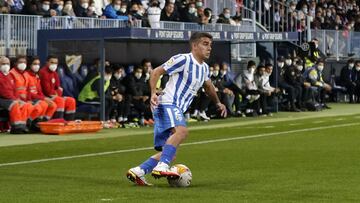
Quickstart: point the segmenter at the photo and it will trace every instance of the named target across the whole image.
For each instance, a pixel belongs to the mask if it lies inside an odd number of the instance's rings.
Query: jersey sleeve
[[[204,81],[206,81],[210,80],[211,77],[209,67],[208,65],[205,65],[205,76]]]
[[[170,58],[167,62],[166,62],[161,66],[164,68],[168,75],[172,75],[172,74],[180,72],[184,70],[184,68],[186,61],[186,56],[180,54],[175,56],[174,56]]]

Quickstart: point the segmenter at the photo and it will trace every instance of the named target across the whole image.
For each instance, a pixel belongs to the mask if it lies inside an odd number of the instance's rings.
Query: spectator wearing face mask
[[[256,63],[253,61],[249,61],[247,65],[247,68],[248,69],[244,70],[242,77],[243,87],[245,90],[245,97],[248,102],[247,105],[246,110],[246,114],[251,114],[255,115],[260,112],[259,111],[258,99],[260,98],[260,93],[259,95],[258,87],[255,81]]]
[[[55,13],[55,16],[63,16],[64,1],[60,0],[53,0],[51,6],[50,5],[51,10],[55,11],[56,15]]]
[[[67,0],[66,2],[65,0],[65,4],[63,10],[63,15],[66,16],[76,16],[73,9],[73,5],[71,0]]]
[[[230,9],[226,8],[224,8],[222,13],[220,14],[218,19],[217,22],[218,23],[226,24],[230,24],[230,19],[231,15],[230,13]]]
[[[300,110],[296,107],[295,102],[298,95],[294,87],[287,82],[286,81],[284,76],[285,74],[286,69],[285,68],[285,58],[282,56],[280,56],[277,60],[277,75],[275,78],[275,74],[272,74],[271,78],[271,82],[272,86],[275,86],[276,84],[276,77],[278,81],[278,87],[282,90],[283,90],[287,93],[286,95],[286,99],[287,101],[285,105],[285,109],[291,111],[296,112],[300,112]]]
[[[160,28],[160,19],[161,13],[160,4],[158,0],[151,0],[149,4],[149,6],[147,10],[148,19],[149,25],[150,23],[151,28]]]
[[[37,11],[36,15],[40,15],[44,17],[50,17],[50,0],[43,0],[40,5],[40,6],[37,7],[38,10]]]
[[[135,2],[134,4],[134,1],[131,5],[129,14],[132,21],[137,20],[142,20],[143,18],[143,14],[144,14],[142,10],[141,4],[139,4]]]
[[[355,76],[354,78],[356,72],[354,70],[355,63],[354,59],[349,59],[346,65],[342,68],[340,76],[341,85],[345,87],[346,88],[346,92],[349,96],[349,102],[352,103],[354,102],[355,91],[356,85],[355,80]]]
[[[190,3],[187,5],[187,9],[185,9],[182,15],[182,20],[180,21],[184,22],[188,22],[197,23],[199,22],[199,19],[197,15],[197,11],[195,3]]]
[[[316,65],[309,69],[304,72],[305,77],[307,82],[309,82],[314,90],[317,92],[317,101],[325,108],[329,109],[330,107],[327,106],[325,102],[325,97],[326,93],[330,93],[332,89],[330,85],[325,82],[323,78],[323,71],[325,63],[323,59],[319,59],[316,64]]]
[[[127,21],[129,20],[128,16],[127,16],[122,13],[121,12],[121,7],[122,5],[121,0],[112,0],[112,3],[106,6],[104,10],[103,15],[110,19],[115,19]]]
[[[309,51],[310,53],[306,56],[304,57],[305,63],[305,69],[313,67],[317,60],[321,59],[319,58],[324,58],[325,56],[319,49],[319,43],[318,39],[314,38],[311,42],[309,42],[310,49]]]
[[[18,95],[20,100],[24,102],[29,103],[33,106],[33,108],[29,116],[29,119],[31,130],[38,132],[40,131],[39,127],[37,124],[38,122],[43,120],[44,115],[48,107],[48,104],[44,101],[41,100],[37,101],[36,100],[32,101],[31,96],[27,90],[29,89],[28,82],[29,82],[26,70],[27,66],[27,60],[25,56],[18,56],[16,59],[15,67],[14,67],[10,70],[10,74],[11,76],[16,89],[15,94]]]
[[[130,99],[128,94],[126,94],[126,86],[124,78],[125,78],[125,71],[124,67],[118,64],[114,64],[113,67],[113,72],[114,70],[113,76],[111,79],[110,88],[111,86],[111,91],[113,102],[113,106],[114,108],[112,114],[112,118],[115,118],[119,123],[123,124],[128,122],[128,117],[130,109],[130,103],[131,99]]]
[[[0,56],[0,81],[1,79],[0,88],[0,107],[5,108],[3,109],[8,109],[9,113],[9,119],[11,128],[10,133],[13,134],[21,134],[29,132],[29,131],[26,125],[27,120],[33,108],[33,107],[30,103],[26,103],[20,100],[17,94],[15,94],[16,90],[13,84],[11,75],[9,75],[10,69],[10,60],[4,56]]]
[[[58,57],[51,55],[47,57],[47,61],[45,65],[40,69],[39,74],[42,89],[45,96],[51,98],[51,100],[55,102],[57,106],[57,109],[53,117],[54,118],[63,118],[66,120],[74,120],[75,116],[76,106],[76,102],[74,98],[70,97],[63,97],[63,89],[60,84],[60,80],[58,75],[56,71],[58,66]]]
[[[160,20],[163,21],[180,21],[180,19],[179,15],[177,11],[175,11],[175,4],[171,2],[167,2],[163,10],[162,9]]]
[[[355,90],[356,100],[357,103],[360,103],[360,61],[356,61],[355,63],[354,72],[354,77],[353,81],[355,82],[356,86]]]
[[[36,56],[31,59],[29,67],[27,71],[28,84],[29,88],[28,89],[28,93],[30,96],[32,101],[45,101],[48,105],[47,109],[43,112],[45,113],[43,120],[46,121],[50,120],[53,116],[57,108],[57,107],[56,103],[49,98],[44,95],[42,90],[41,85],[40,79],[38,73],[40,69],[40,59]]]
[[[295,63],[295,82],[294,84],[301,86],[302,90],[302,97],[301,99],[302,107],[306,107],[306,104],[310,102],[314,102],[314,93],[311,87],[311,84],[305,80],[303,73],[304,73],[303,61],[301,59],[297,59]]]
[[[89,10],[90,5],[90,1],[88,0],[80,0],[76,7],[75,7],[74,11],[77,17],[92,17],[94,13],[95,12],[90,9]]]
[[[24,1],[22,0],[7,0],[7,4],[9,5],[10,9],[10,13],[15,14],[21,14],[23,11],[24,5]]]

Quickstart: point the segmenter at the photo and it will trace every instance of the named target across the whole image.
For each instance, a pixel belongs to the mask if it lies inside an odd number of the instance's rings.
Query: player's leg
[[[133,168],[129,169],[126,175],[128,179],[138,185],[152,185],[146,181],[145,176],[147,174],[151,172],[152,170],[157,164],[160,158],[161,154],[161,152],[159,152],[152,156],[141,164],[140,165]]]
[[[175,126],[175,131],[167,140],[164,146],[163,145],[163,149],[159,162],[155,168],[153,169],[152,174],[155,178],[166,177],[174,178],[179,177],[177,173],[170,170],[170,164],[173,159],[174,159],[177,149],[177,148],[186,138],[188,134],[188,129],[184,126],[177,126],[176,128]]]

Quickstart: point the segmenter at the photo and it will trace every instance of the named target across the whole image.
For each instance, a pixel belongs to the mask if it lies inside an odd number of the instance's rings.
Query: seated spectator
[[[319,96],[318,96],[317,100],[322,106],[323,107],[328,109],[331,108],[327,106],[325,102],[325,97],[326,93],[330,93],[332,89],[330,85],[326,83],[323,79],[324,60],[320,59],[319,59],[316,64],[316,65],[309,69],[304,72],[305,77],[307,82],[309,82],[312,86],[313,89],[316,90]]]
[[[137,20],[142,20],[143,18],[143,13],[140,7],[140,4],[136,3],[132,3],[131,6],[129,14],[131,17],[131,19],[132,21]]]
[[[63,96],[71,97],[73,98],[77,98],[78,94],[77,86],[75,83],[75,82],[71,76],[70,78],[71,73],[68,72],[70,72],[68,69],[61,66],[60,65],[57,69],[57,71],[60,81],[60,83],[63,89]]]
[[[160,4],[158,0],[151,0],[149,6],[148,10],[147,8],[148,21],[150,25],[151,28],[160,28],[160,17],[161,13]]]
[[[51,5],[50,8],[56,12],[56,16],[63,16],[63,11],[62,13],[64,6],[64,1],[60,0],[53,0]]]
[[[187,5],[187,9],[184,9],[186,10],[182,13],[181,20],[183,22],[190,22],[195,23],[199,22],[199,19],[197,15],[197,10],[195,4],[196,3],[190,3]]]
[[[78,99],[80,103],[80,104],[84,104],[99,105],[100,103],[100,96],[102,93],[100,90],[100,85],[104,85],[105,97],[105,120],[110,120],[110,114],[112,110],[112,100],[113,102],[110,88],[110,81],[112,77],[112,71],[111,67],[106,67],[105,70],[104,80],[104,84],[99,83],[101,82],[100,75],[99,75],[95,77],[86,84],[80,92]]]
[[[38,5],[38,9],[36,15],[40,15],[44,17],[51,17],[50,12],[50,0],[43,0],[41,6],[39,7]]]
[[[121,0],[112,0],[112,3],[107,5],[104,10],[103,15],[110,19],[115,19],[127,21],[129,20],[128,16],[124,15],[120,13],[121,5],[122,5]]]
[[[228,8],[224,8],[222,13],[220,14],[218,19],[217,22],[218,23],[227,24],[231,24],[230,22],[230,18],[231,14],[230,13],[230,9]]]
[[[66,120],[74,120],[76,108],[76,102],[74,98],[70,97],[62,97],[63,89],[60,84],[60,80],[58,75],[56,71],[58,66],[58,57],[50,55],[47,59],[45,66],[43,66],[39,72],[39,75],[43,92],[46,97],[50,97],[57,105],[57,109],[53,117],[54,118],[63,118]]]
[[[22,102],[16,94],[15,86],[13,85],[12,78],[9,74],[10,70],[10,60],[4,56],[0,56],[0,81],[1,79],[0,88],[0,107],[4,108],[9,110],[9,119],[11,128],[10,133],[13,134],[19,134],[28,133],[29,131],[26,125],[28,117],[32,111],[33,107],[30,103]]]
[[[283,77],[283,86],[286,87],[286,84],[292,87],[290,88],[288,87],[287,89],[291,89],[288,91],[294,91],[295,95],[295,101],[296,108],[300,110],[303,109],[304,109],[304,104],[302,99],[303,91],[303,84],[301,83],[297,80],[298,74],[297,68],[294,64],[293,66],[293,61],[290,55],[286,58],[285,63]]]
[[[355,76],[356,72],[354,71],[354,67],[355,63],[354,59],[349,59],[346,65],[342,68],[340,76],[341,85],[345,87],[346,89],[346,91],[349,96],[349,102],[352,103],[354,102],[355,92],[356,84],[354,80],[355,80]]]
[[[7,0],[7,3],[10,7],[10,13],[15,14],[21,14],[23,10],[24,6],[24,1],[22,0]]]
[[[160,18],[160,21],[180,21],[180,18],[178,12],[176,12],[174,8],[175,8],[175,4],[170,2],[167,2],[164,9],[162,10]]]
[[[113,107],[112,118],[115,118],[118,122],[122,124],[127,122],[130,109],[130,104],[131,98],[128,97],[131,95],[126,94],[126,86],[124,78],[125,78],[125,71],[124,67],[118,64],[114,64],[113,69],[114,73],[110,84],[113,103]]]

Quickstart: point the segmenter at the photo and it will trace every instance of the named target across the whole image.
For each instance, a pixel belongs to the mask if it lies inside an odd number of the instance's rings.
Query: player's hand
[[[155,92],[154,94],[152,94],[150,102],[151,106],[151,110],[153,111],[158,105],[158,96]]]
[[[223,103],[219,103],[215,106],[217,106],[218,111],[220,111],[220,115],[225,118],[226,116],[227,118],[227,110],[225,106],[226,105],[221,104]]]

